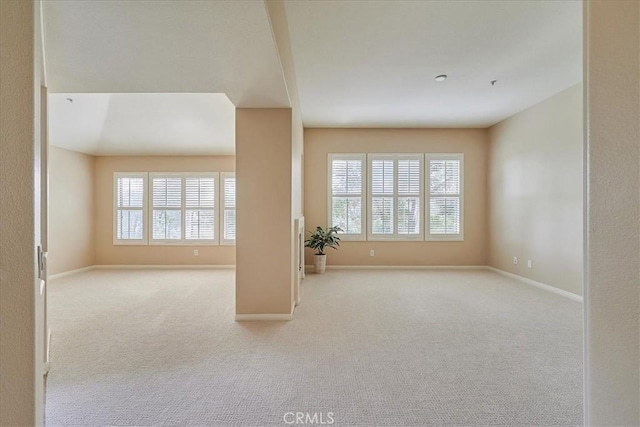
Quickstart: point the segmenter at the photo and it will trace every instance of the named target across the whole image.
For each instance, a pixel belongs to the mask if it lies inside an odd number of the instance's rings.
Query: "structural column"
[[[283,320],[291,318],[293,307],[293,260],[292,193],[292,110],[288,108],[277,109],[239,108],[236,112],[236,210],[237,214],[236,257],[236,320],[264,319]]]
[[[586,107],[585,122],[587,129],[587,217],[585,233],[586,240],[585,335],[585,425],[602,425],[637,426],[640,422],[640,199],[640,1],[585,1],[585,93]]]
[[[40,242],[41,217],[40,212],[41,189],[40,144],[40,93],[43,80],[40,23],[40,1],[0,1],[0,386],[0,426],[42,425],[44,408],[43,393],[43,368],[44,320],[43,301],[36,270],[37,246]]]

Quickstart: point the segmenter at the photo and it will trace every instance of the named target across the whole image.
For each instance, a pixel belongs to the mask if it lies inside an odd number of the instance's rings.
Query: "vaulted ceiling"
[[[488,127],[582,80],[582,2],[570,1],[289,1],[285,2],[292,54],[303,120],[305,127]],[[120,1],[55,1],[44,2],[44,25],[46,71],[51,97],[51,144],[96,154],[227,154],[234,143],[232,107],[287,107],[291,104],[265,1]],[[440,84],[433,79],[438,74],[448,74],[448,79]]]

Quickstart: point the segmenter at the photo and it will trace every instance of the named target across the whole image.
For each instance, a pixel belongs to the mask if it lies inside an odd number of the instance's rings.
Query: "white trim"
[[[486,269],[505,276],[535,287],[570,299],[582,303],[583,301],[583,297],[568,291],[566,291],[556,287],[539,282],[533,280],[528,278],[504,271],[490,266],[485,266]]]
[[[235,314],[235,321],[291,321],[293,318],[293,313],[288,314]]]
[[[361,162],[361,168],[362,178],[360,195],[348,194],[339,194],[334,197],[360,197],[361,201],[361,231],[359,234],[349,233],[337,233],[342,241],[366,241],[367,205],[367,165],[366,154],[362,153],[329,153],[327,160],[327,221],[328,227],[333,227],[333,199],[334,195],[333,190],[333,160],[355,160]]]
[[[288,314],[235,314],[234,321],[292,321],[296,305],[297,304],[293,303],[291,308],[291,312]]]
[[[236,266],[234,265],[223,265],[201,264],[195,264],[193,265],[94,265],[49,276],[49,280],[57,279],[73,275],[87,271],[96,270],[137,270],[160,269],[166,270],[181,269],[198,269],[204,270],[208,269],[215,270],[235,270]]]
[[[234,269],[235,271],[236,265],[211,265],[205,264],[207,265],[94,265],[93,268],[95,269],[110,270],[140,270],[161,269],[165,270],[182,269],[208,269],[219,270]]]
[[[52,335],[50,327],[47,331],[46,352],[45,360],[43,366],[43,374],[46,375],[49,373],[50,369],[50,357],[51,339]]]
[[[486,266],[482,265],[327,265],[326,270],[482,270],[486,269]],[[314,265],[305,265],[305,270],[311,272],[314,270]]]
[[[583,297],[568,291],[511,273],[486,265],[393,265],[327,265],[326,270],[488,270],[535,287],[570,299],[582,303]],[[315,265],[305,265],[305,271],[313,272]]]
[[[208,246],[219,246],[219,217],[220,213],[219,198],[220,172],[149,172],[148,179],[148,222],[147,239],[149,246],[189,246],[193,245]],[[186,239],[186,210],[204,210],[213,212],[213,216],[214,222],[213,226],[214,234],[214,239]],[[155,210],[164,211],[179,211],[181,214],[181,239],[153,239],[153,216]],[[213,207],[198,206],[188,207],[186,203],[187,183],[187,179],[198,179],[201,178],[211,178],[214,182],[214,203]],[[181,184],[181,207],[176,207],[154,206],[154,179],[174,179],[179,177]]]
[[[224,220],[226,211],[232,211],[236,212],[236,207],[231,208],[227,208],[225,196],[225,180],[229,178],[234,180],[234,186],[235,184],[235,172],[220,172],[220,176],[217,188],[218,191],[217,206],[219,212],[218,225],[218,231],[217,229],[219,244],[222,246],[236,246],[236,239],[225,239],[225,224]],[[236,218],[236,234],[237,232],[237,216]]]
[[[113,244],[114,246],[125,245],[147,245],[148,241],[148,235],[147,231],[148,227],[146,223],[147,219],[148,204],[149,194],[148,196],[149,186],[148,172],[114,172],[112,184],[113,200],[112,214],[113,216],[112,232]],[[137,207],[119,207],[117,200],[117,183],[119,178],[143,178],[143,205],[141,208]],[[117,214],[118,210],[130,210],[135,211],[142,210],[143,232],[143,239],[118,239],[117,234]]]
[[[367,185],[367,198],[366,235],[367,241],[425,241],[424,213],[421,211],[419,228],[420,232],[417,234],[398,234],[398,212],[399,206],[398,199],[402,197],[418,197],[419,201],[419,209],[424,210],[424,200],[425,188],[424,175],[425,155],[422,153],[367,153],[367,175],[369,178]],[[384,197],[393,199],[393,222],[392,227],[393,233],[389,234],[373,234],[373,222],[372,218],[374,197]],[[398,160],[419,160],[419,181],[420,189],[417,195],[413,194],[400,195],[398,189]],[[393,194],[381,194],[374,196],[373,188],[373,173],[372,166],[374,160],[393,161]]]
[[[46,47],[45,42],[45,34],[44,9],[44,2],[40,0],[39,5],[39,12],[38,12],[40,31],[39,30],[40,40],[40,48],[42,52],[42,64],[41,62],[42,70],[42,86],[47,87],[47,81],[48,83],[47,74]]]
[[[424,219],[425,241],[464,241],[464,224],[465,220],[464,211],[464,153],[425,153],[424,166],[425,171],[424,176],[425,197],[424,202]],[[458,197],[460,205],[459,220],[459,234],[432,234],[430,227],[430,218],[431,198],[432,198],[430,182],[430,165],[431,160],[460,160],[459,194],[449,196],[452,197]],[[441,196],[433,196],[436,197],[443,197]],[[450,195],[443,195],[446,197]]]
[[[52,280],[61,278],[81,273],[82,272],[93,270],[96,266],[92,265],[92,266],[83,267],[81,268],[68,271],[55,274],[49,276],[49,280]]]

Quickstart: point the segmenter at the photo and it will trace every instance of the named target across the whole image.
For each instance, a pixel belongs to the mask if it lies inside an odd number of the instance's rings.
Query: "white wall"
[[[582,295],[583,263],[583,143],[582,84],[578,84],[501,122],[490,128],[489,173],[488,189],[489,193],[489,265],[516,274],[577,294]],[[513,264],[513,256],[518,257],[518,265]],[[528,268],[527,260],[532,260],[532,268]]]

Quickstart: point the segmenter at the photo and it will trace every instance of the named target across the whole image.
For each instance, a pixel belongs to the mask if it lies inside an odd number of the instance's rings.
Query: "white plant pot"
[[[320,255],[315,254],[317,255],[314,255],[314,272],[317,274],[321,274],[325,273],[326,269],[326,254]]]

